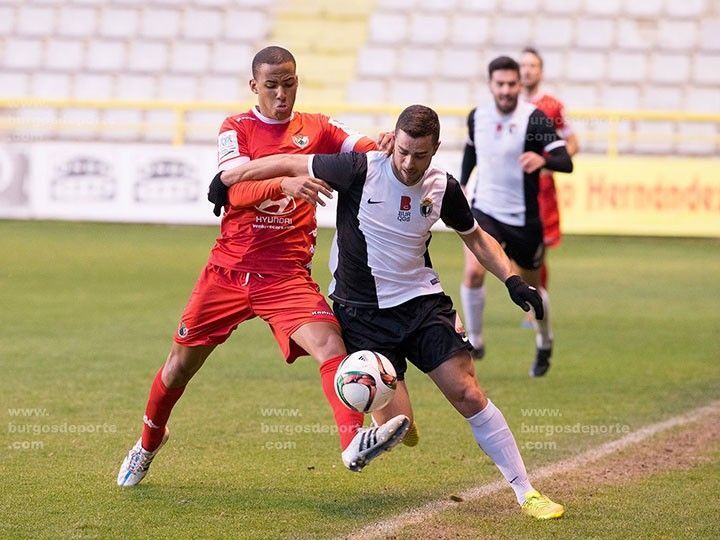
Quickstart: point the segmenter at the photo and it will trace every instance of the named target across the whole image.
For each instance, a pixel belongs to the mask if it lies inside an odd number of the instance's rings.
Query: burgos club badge
[[[427,197],[421,201],[420,212],[423,217],[428,218],[432,212],[433,208],[433,202],[431,198]]]

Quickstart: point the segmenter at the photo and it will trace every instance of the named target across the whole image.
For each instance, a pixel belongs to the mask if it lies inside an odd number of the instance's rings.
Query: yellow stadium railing
[[[140,134],[166,133],[168,141],[176,145],[185,144],[190,127],[201,129],[207,142],[211,141],[223,115],[244,111],[252,106],[252,102],[223,103],[219,102],[125,101],[115,100],[16,99],[0,98],[0,139],[5,134],[15,134],[34,129],[48,129],[59,132],[83,130],[101,133],[111,132],[119,127],[136,129]],[[689,112],[614,110],[572,110],[570,114],[571,121],[590,126],[596,123],[600,125],[600,129],[588,128],[578,130],[582,141],[603,141],[608,156],[617,156],[622,143],[642,141],[647,142],[668,141],[672,143],[690,139],[720,147],[720,114],[709,114]],[[55,118],[36,119],[21,114],[30,110],[48,110],[54,113],[72,110],[111,111],[163,111],[172,113],[172,124],[144,121],[128,123],[86,122],[69,121]],[[380,127],[387,129],[397,114],[404,108],[400,105],[329,103],[306,103],[298,103],[299,110],[318,111],[332,115],[342,115],[347,114],[381,118]],[[648,133],[633,126],[634,122],[696,123],[710,126],[711,134]],[[456,126],[463,126],[470,107],[434,106],[442,118],[456,118]],[[218,112],[218,121],[214,123],[194,123],[188,120],[188,115],[197,112]],[[456,128],[457,142],[464,140],[463,128]],[[624,132],[621,126],[628,127]]]

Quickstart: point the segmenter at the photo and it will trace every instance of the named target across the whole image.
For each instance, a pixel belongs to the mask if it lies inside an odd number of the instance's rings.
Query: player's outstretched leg
[[[348,446],[342,453],[342,460],[346,467],[352,471],[359,472],[372,460],[377,457],[383,452],[388,451],[402,441],[410,426],[410,419],[404,415],[398,415],[381,425],[360,429]]]
[[[549,519],[561,517],[565,509],[537,492],[530,483],[521,455],[511,431],[502,413],[484,394],[478,385],[472,360],[467,352],[462,351],[446,361],[428,374],[451,403],[467,420],[478,446],[491,458],[513,490],[520,505],[525,513],[539,519]]]
[[[144,449],[142,445],[142,438],[138,439],[135,445],[130,449],[121,466],[117,479],[118,485],[122,487],[129,487],[134,486],[144,479],[152,462],[152,461],[159,451],[169,438],[169,429],[165,427],[163,436],[159,445],[151,452]]]
[[[397,380],[395,395],[390,403],[381,409],[372,413],[371,417],[373,422],[373,426],[377,426],[402,413],[410,419],[410,426],[401,442],[406,446],[411,447],[417,446],[419,442],[419,431],[415,422],[409,395],[406,384],[404,380]]]

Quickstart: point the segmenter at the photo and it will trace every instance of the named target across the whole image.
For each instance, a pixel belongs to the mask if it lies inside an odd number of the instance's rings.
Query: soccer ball
[[[344,404],[353,410],[365,413],[380,409],[390,402],[395,392],[397,380],[396,371],[388,358],[376,352],[365,350],[360,350],[345,357],[338,367],[335,377],[335,389],[338,396]]]

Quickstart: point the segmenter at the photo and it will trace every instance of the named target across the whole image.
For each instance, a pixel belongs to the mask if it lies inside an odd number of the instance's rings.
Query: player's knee
[[[346,349],[339,330],[334,325],[328,325],[328,327],[316,332],[313,337],[312,350],[308,352],[320,362],[324,361],[333,357],[346,354]]]
[[[479,386],[469,381],[468,382],[458,387],[457,391],[454,397],[454,404],[458,410],[462,411],[464,415],[468,416],[476,413],[483,409],[487,404],[487,399]]]
[[[463,283],[466,287],[473,288],[478,288],[483,286],[484,280],[484,272],[478,270],[477,268],[469,266],[464,271]]]
[[[204,361],[191,354],[185,349],[174,347],[169,354],[163,369],[163,380],[167,387],[175,387],[182,386],[188,383],[192,377],[197,371]]]

